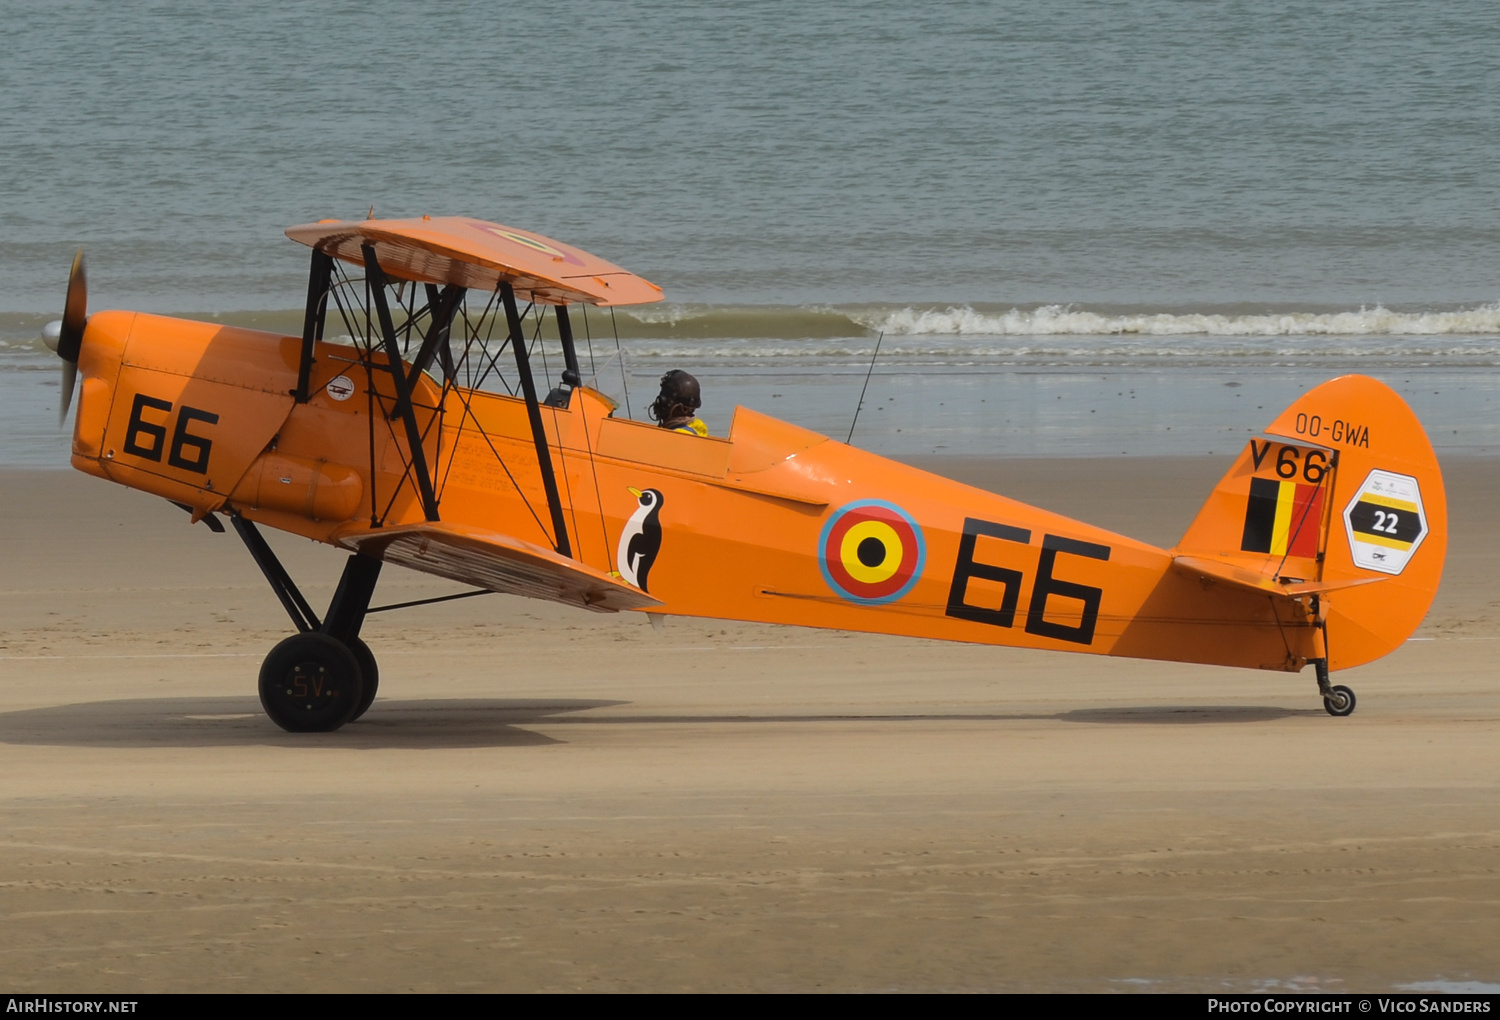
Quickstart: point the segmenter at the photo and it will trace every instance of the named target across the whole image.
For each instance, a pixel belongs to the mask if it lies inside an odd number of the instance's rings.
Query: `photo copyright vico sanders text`
[[[1375,997],[1354,999],[1291,999],[1268,997],[1261,999],[1237,999],[1229,1000],[1209,997],[1207,1011],[1211,1013],[1387,1013],[1486,1013],[1491,1012],[1489,999],[1436,999],[1422,998],[1400,999]]]

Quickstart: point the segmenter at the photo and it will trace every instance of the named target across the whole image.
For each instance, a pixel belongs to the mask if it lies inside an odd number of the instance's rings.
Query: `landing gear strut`
[[[350,555],[325,619],[320,622],[255,525],[236,514],[230,520],[300,632],[276,644],[261,666],[258,689],[264,710],[275,723],[289,732],[329,732],[363,715],[374,701],[378,685],[378,670],[374,654],[358,636],[381,570],[381,561],[357,554]]]
[[[1327,602],[1315,593],[1308,604],[1312,621],[1316,625],[1314,649],[1321,655],[1307,659],[1314,667],[1318,689],[1326,711],[1334,717],[1344,717],[1352,714],[1356,705],[1355,693],[1349,687],[1341,685],[1330,685],[1329,654],[1329,643],[1327,625]]]
[[[1349,716],[1354,710],[1356,705],[1355,693],[1349,687],[1341,685],[1329,685],[1329,671],[1326,659],[1310,660],[1314,666],[1319,690],[1326,711],[1331,715],[1337,717]]]

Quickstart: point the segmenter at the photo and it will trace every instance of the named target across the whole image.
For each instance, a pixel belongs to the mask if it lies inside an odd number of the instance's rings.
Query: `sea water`
[[[1043,456],[1229,452],[1303,390],[1342,371],[1370,371],[1411,399],[1441,451],[1500,452],[1493,400],[1500,375],[1500,96],[1493,57],[1500,7],[1462,0],[1418,9],[1399,3],[978,3],[559,3],[525,9],[453,2],[436,11],[388,2],[194,8],[154,3],[16,3],[4,6],[8,45],[0,74],[0,463],[64,463],[67,442],[56,426],[56,363],[35,341],[42,322],[57,315],[72,251],[88,250],[91,306],[206,315],[298,332],[308,252],[280,234],[285,225],[326,217],[467,214],[541,231],[610,258],[666,288],[666,304],[590,319],[599,379],[639,418],[661,371],[682,366],[704,379],[708,422],[721,434],[740,402],[845,439],[859,406],[854,442],[882,452]]]

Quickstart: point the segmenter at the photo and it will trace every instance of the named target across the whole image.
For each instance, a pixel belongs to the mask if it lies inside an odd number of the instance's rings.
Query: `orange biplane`
[[[1356,699],[1328,673],[1371,661],[1400,645],[1424,617],[1439,584],[1446,543],[1446,501],[1437,459],[1416,417],[1392,389],[1364,376],[1339,377],[1308,392],[1246,446],[1176,548],[1167,551],[905,466],[742,407],[727,438],[700,437],[614,416],[614,402],[582,381],[569,307],[626,305],[661,300],[657,286],[583,251],[532,233],[468,218],[323,221],[286,230],[313,251],[304,328],[300,338],[132,312],[87,313],[82,258],[75,260],[56,351],[64,361],[63,415],[82,374],[71,455],[77,470],[165,497],[220,532],[226,515],[299,630],[272,649],[260,670],[259,695],[269,716],[287,731],[333,731],[368,710],[378,686],[376,660],[359,635],[383,563],[397,564],[493,592],[510,592],[590,609],[722,618],[1295,672],[1311,663],[1328,713],[1349,715]],[[259,532],[264,525],[343,548],[351,554],[328,610],[319,618]],[[550,305],[566,368],[539,387],[529,329]],[[332,316],[344,327],[339,343],[323,339]]]

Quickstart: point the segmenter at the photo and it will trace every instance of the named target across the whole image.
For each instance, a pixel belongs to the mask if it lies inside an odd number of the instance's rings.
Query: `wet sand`
[[[364,634],[382,662],[381,696],[366,718],[332,735],[288,736],[261,715],[253,687],[260,660],[289,624],[235,537],[210,533],[164,502],[68,472],[0,471],[0,986],[16,991],[355,990],[1376,990],[1439,981],[1500,981],[1500,687],[1495,674],[1500,458],[1446,461],[1453,528],[1445,587],[1416,640],[1377,664],[1339,676],[1359,693],[1357,714],[1341,721],[1323,713],[1311,677],[672,619],[659,634],[637,616],[601,617],[499,595],[372,617]],[[924,462],[940,471],[1164,545],[1176,540],[1227,462],[1221,458],[1000,461],[954,458]],[[280,535],[275,544],[315,604],[327,602],[342,556]],[[444,594],[453,587],[391,569],[377,602]]]

